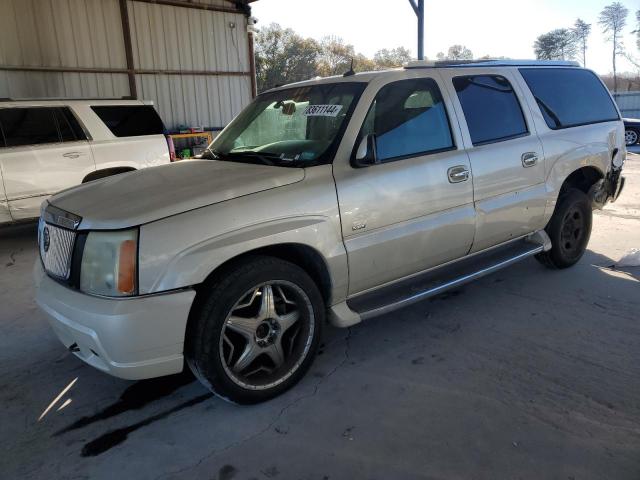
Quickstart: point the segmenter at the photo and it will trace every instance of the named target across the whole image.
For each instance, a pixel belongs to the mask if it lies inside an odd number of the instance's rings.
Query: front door
[[[510,71],[482,70],[470,69],[469,73],[444,73],[455,104],[466,135],[474,182],[474,196],[477,218],[477,226],[472,252],[479,251],[543,228],[546,199],[544,154],[541,142],[533,128],[530,112],[518,91],[518,85]]]
[[[66,188],[80,184],[86,175],[95,170],[95,164],[85,135],[68,109],[64,107],[49,108],[41,107],[0,108],[0,124],[4,137],[4,147],[0,149],[0,163],[10,212],[14,220],[38,217],[41,203],[48,196]]]
[[[471,171],[467,154],[456,146],[460,144],[459,130],[451,128],[457,124],[435,78],[405,78],[381,85],[372,81],[351,120],[356,123],[357,144],[368,135],[374,135],[379,163],[361,168],[353,167],[348,160],[336,159],[334,170],[344,239],[349,261],[350,296],[466,255],[472,244],[475,225]],[[416,73],[404,73],[409,77]]]

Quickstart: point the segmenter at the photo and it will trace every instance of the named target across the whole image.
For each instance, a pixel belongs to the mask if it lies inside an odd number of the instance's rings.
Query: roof
[[[481,59],[479,60],[463,60],[439,61],[435,62],[425,61],[416,61],[410,62],[403,67],[390,69],[362,72],[347,76],[341,75],[326,77],[318,77],[305,80],[277,86],[266,91],[271,91],[295,87],[318,84],[348,82],[368,82],[377,76],[394,74],[399,75],[404,71],[409,70],[433,68],[470,68],[474,67],[478,68],[493,67],[564,67],[577,68],[581,66],[576,62],[572,61],[532,60],[503,60],[493,59],[485,60]]]
[[[511,67],[534,66],[547,66],[580,67],[579,63],[574,61],[546,60],[508,59],[477,59],[475,60],[448,60],[432,62],[430,61],[413,61],[408,63],[404,68],[436,68],[459,67]]]

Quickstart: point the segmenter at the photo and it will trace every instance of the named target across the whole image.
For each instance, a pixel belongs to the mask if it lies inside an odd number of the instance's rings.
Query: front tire
[[[188,326],[185,353],[188,365],[199,380],[218,396],[239,404],[253,404],[275,397],[293,386],[302,378],[313,362],[320,341],[325,312],[324,302],[316,285],[304,270],[291,263],[272,257],[255,256],[247,259],[209,285],[207,295]]]
[[[551,240],[552,246],[551,250],[539,254],[535,257],[547,267],[559,269],[567,268],[578,262],[585,252],[590,236],[592,225],[592,206],[589,197],[583,192],[577,189],[570,189],[560,197],[552,218],[545,229]]]

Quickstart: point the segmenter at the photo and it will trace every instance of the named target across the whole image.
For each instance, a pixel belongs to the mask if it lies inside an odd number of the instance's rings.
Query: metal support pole
[[[418,60],[424,60],[424,0],[418,0]]]
[[[424,0],[409,0],[409,4],[410,3],[417,17],[418,25],[418,41],[417,56],[418,60],[424,60]]]
[[[130,25],[127,4],[127,0],[120,0],[119,4],[124,41],[126,63],[129,86],[130,96],[133,99],[137,99],[137,89],[135,76],[132,45]]]

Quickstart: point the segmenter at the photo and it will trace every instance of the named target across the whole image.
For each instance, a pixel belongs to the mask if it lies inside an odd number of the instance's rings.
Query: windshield
[[[359,82],[344,82],[292,88],[263,94],[257,97],[213,142],[202,157],[207,158],[284,166],[306,167],[323,163],[330,163],[354,107],[366,84]]]

